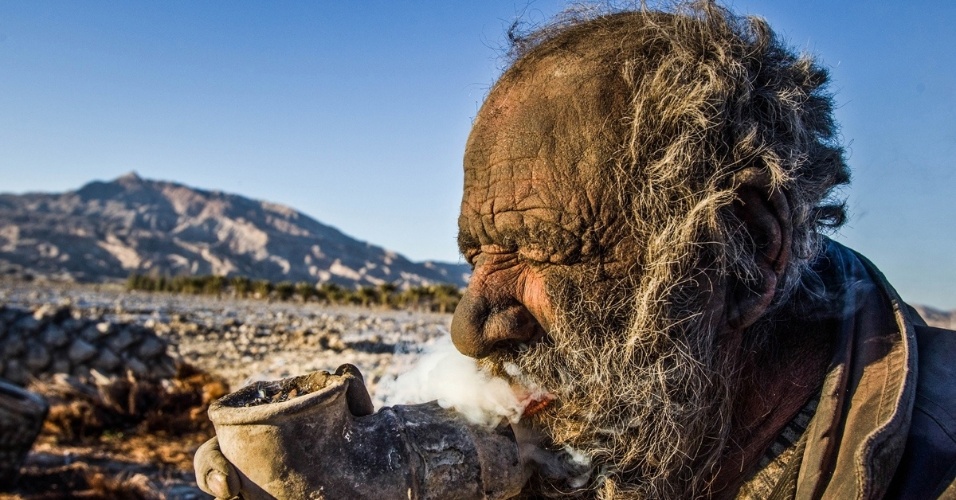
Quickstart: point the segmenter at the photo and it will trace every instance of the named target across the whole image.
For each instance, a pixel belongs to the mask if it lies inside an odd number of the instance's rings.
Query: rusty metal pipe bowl
[[[512,429],[506,425],[488,428],[468,423],[458,415],[433,403],[386,407],[375,413],[360,373],[353,365],[341,365],[335,373],[317,372],[272,382],[255,383],[222,398],[209,407],[209,415],[215,427],[221,451],[239,473],[243,499],[321,498],[326,499],[507,499],[519,493],[528,476]]]

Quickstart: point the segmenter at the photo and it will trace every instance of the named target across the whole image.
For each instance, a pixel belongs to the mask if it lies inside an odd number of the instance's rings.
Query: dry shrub
[[[210,402],[228,392],[228,386],[223,380],[184,363],[172,379],[150,380],[136,378],[130,373],[125,377],[106,377],[95,373],[88,379],[60,376],[32,383],[31,389],[46,398],[50,405],[50,412],[44,424],[44,434],[52,436],[59,443],[82,443],[111,434],[160,433],[170,437],[197,432],[212,434],[212,426],[205,413]]]
[[[193,366],[184,363],[179,368],[175,377],[170,381],[165,396],[153,410],[146,413],[142,426],[143,430],[149,432],[164,432],[174,435],[179,435],[191,432],[204,432],[212,434],[213,427],[207,416],[207,410],[210,403],[229,392],[228,385],[223,378],[209,374]]]
[[[91,475],[89,479],[90,498],[145,500],[160,499],[161,495],[155,493],[155,487],[147,476],[140,474],[134,474],[129,477],[112,478],[98,472]]]
[[[137,473],[104,473],[84,463],[73,463],[68,465],[50,466],[41,469],[30,469],[24,478],[19,482],[18,497],[31,500],[82,499],[101,500],[157,500],[163,497],[156,492],[157,487],[147,476]]]
[[[206,412],[211,401],[229,392],[224,380],[182,363],[172,379],[146,380],[128,375],[124,377],[107,377],[94,373],[88,378],[69,377],[61,375],[33,383],[30,388],[48,400],[50,411],[42,432],[23,468],[15,489],[10,492],[25,500],[48,500],[64,498],[153,500],[164,497],[163,491],[173,483],[193,487],[191,458],[199,445],[214,434]]]

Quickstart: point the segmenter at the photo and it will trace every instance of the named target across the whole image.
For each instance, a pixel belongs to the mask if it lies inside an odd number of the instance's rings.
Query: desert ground
[[[130,292],[118,285],[43,284],[11,281],[0,283],[0,304],[6,315],[26,318],[32,326],[53,321],[49,318],[67,311],[74,323],[87,324],[112,333],[112,341],[131,325],[162,340],[176,371],[150,373],[142,366],[167,366],[168,361],[136,365],[140,373],[102,374],[95,362],[56,365],[55,358],[21,384],[44,396],[51,405],[50,413],[23,466],[16,487],[0,493],[0,498],[163,498],[174,499],[207,498],[195,486],[191,462],[195,448],[214,434],[204,412],[210,401],[253,381],[275,379],[320,370],[332,371],[344,362],[360,367],[377,407],[387,394],[390,381],[413,365],[423,349],[448,333],[451,314],[246,299]],[[115,404],[116,399],[131,403]]]
[[[197,489],[191,463],[195,450],[215,433],[205,413],[210,402],[253,381],[278,379],[319,370],[332,371],[345,362],[360,368],[377,408],[398,392],[394,377],[409,370],[430,346],[439,346],[448,334],[452,315],[392,309],[334,306],[313,302],[271,302],[265,300],[128,291],[121,285],[86,285],[0,281],[0,375],[44,397],[51,407],[39,435],[21,469],[16,486],[0,485],[0,499],[115,498],[144,499],[195,499],[208,497]],[[931,324],[952,328],[956,314],[917,308]]]

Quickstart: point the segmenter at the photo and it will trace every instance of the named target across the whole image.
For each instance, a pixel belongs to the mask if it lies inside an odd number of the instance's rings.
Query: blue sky
[[[461,156],[472,118],[500,69],[505,28],[517,17],[538,23],[566,5],[559,1],[405,2],[197,2],[187,1],[67,2],[0,0],[0,192],[61,191],[76,188],[92,179],[112,179],[134,169],[146,178],[170,180],[287,204],[355,236],[398,251],[414,259],[458,260],[454,238],[461,183]],[[908,301],[956,309],[956,164],[956,2],[735,1],[729,4],[738,12],[763,15],[792,46],[818,56],[830,69],[855,182],[847,192],[852,219],[835,237],[872,258]]]

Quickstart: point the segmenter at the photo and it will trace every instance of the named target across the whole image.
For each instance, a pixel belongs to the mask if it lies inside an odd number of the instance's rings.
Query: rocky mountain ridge
[[[941,328],[956,330],[956,309],[952,310],[946,311],[928,306],[920,305],[912,305],[928,325]]]
[[[468,265],[433,262],[416,263],[395,252],[353,238],[290,207],[221,192],[197,189],[176,183],[143,179],[133,172],[108,182],[93,181],[76,190],[63,193],[0,194],[0,273],[41,276],[64,281],[94,282],[122,279],[131,274],[243,276],[274,281],[332,282],[348,286],[392,283],[400,287],[439,283],[466,284],[469,270]]]

